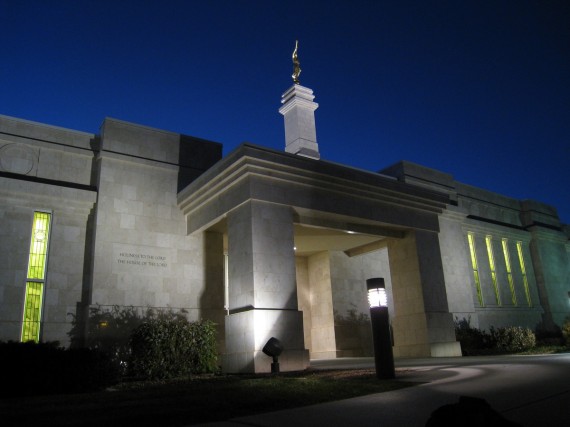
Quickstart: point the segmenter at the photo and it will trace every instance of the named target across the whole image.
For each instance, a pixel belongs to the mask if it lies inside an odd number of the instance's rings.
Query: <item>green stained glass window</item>
[[[492,281],[495,293],[496,300],[496,304],[500,306],[502,305],[500,294],[497,278],[495,262],[494,255],[492,240],[492,236],[486,236],[486,244],[491,274]]]
[[[473,233],[469,231],[468,236],[468,240],[471,258],[472,267],[473,271],[476,288],[478,299],[480,306],[484,306],[484,302],[482,292],[480,280],[476,252],[475,241],[475,237]]]
[[[523,252],[522,242],[518,241],[517,244],[517,251],[520,265],[524,288],[528,306],[532,308],[532,302],[530,294],[529,284],[528,282]]]
[[[45,272],[47,254],[50,214],[43,212],[35,212],[30,250],[28,269],[28,279],[37,279],[44,280]]]
[[[513,305],[518,305],[517,297],[516,295],[512,270],[508,245],[508,239],[504,238],[503,237],[502,242],[503,254],[504,256],[507,275]]]
[[[33,223],[28,265],[22,331],[21,339],[23,342],[30,341],[39,341],[42,304],[46,271],[49,233],[51,214],[44,212],[35,212]]]
[[[24,315],[21,342],[33,341],[38,342],[40,329],[41,313],[43,290],[43,283],[39,282],[26,282],[26,289]]]

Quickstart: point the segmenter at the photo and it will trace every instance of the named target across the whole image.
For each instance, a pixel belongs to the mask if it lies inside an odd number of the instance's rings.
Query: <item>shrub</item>
[[[87,392],[100,390],[118,382],[118,373],[107,356],[95,350],[81,349],[62,349],[57,342],[35,344],[31,342],[25,343],[9,342],[0,344],[0,360],[2,360],[2,384],[0,395],[4,397],[11,396],[24,396],[45,394]]]
[[[562,335],[564,339],[566,346],[570,346],[570,316],[569,316],[564,320],[561,330],[562,328]]]
[[[527,328],[516,326],[497,328],[491,327],[489,332],[475,328],[470,325],[470,319],[465,319],[460,320],[456,318],[455,323],[455,328],[456,338],[461,344],[462,351],[463,355],[472,355],[485,353],[502,352],[518,352],[528,350],[536,346],[536,338],[534,332]]]
[[[471,326],[470,322],[470,318],[466,319],[464,318],[460,320],[456,317],[455,322],[455,331],[456,339],[460,342],[463,355],[471,355],[479,353],[483,350],[489,349],[493,347],[493,343],[490,335],[484,331]]]
[[[108,356],[116,367],[122,374],[126,374],[127,363],[130,353],[130,346],[129,341],[132,331],[143,322],[144,315],[139,314],[135,307],[122,307],[118,306],[104,307],[98,305],[94,307],[90,307],[88,319],[86,325],[85,337],[82,337],[81,325],[75,315],[72,320],[72,328],[69,334],[72,344],[84,338],[85,347],[92,349],[96,349]]]
[[[148,379],[163,379],[215,371],[217,358],[215,332],[215,324],[210,321],[203,321],[190,323],[186,319],[158,317],[149,319],[133,332],[131,340],[132,351],[130,367],[129,371],[131,375]]]
[[[128,365],[131,354],[131,336],[134,330],[146,321],[153,319],[185,319],[185,311],[175,312],[171,310],[156,310],[149,308],[142,310],[132,306],[121,306],[103,307],[98,305],[90,308],[85,335],[85,347],[98,350],[107,356],[122,375],[126,375],[128,371]],[[80,342],[83,334],[82,325],[77,317],[73,315],[72,328],[69,333],[72,343]]]
[[[536,338],[534,332],[530,329],[517,326],[509,326],[511,327],[497,328],[490,327],[490,333],[497,349],[506,352],[518,352],[528,350],[536,346]]]
[[[564,344],[564,339],[561,328],[555,324],[550,324],[547,326],[544,322],[540,322],[535,329],[535,333],[537,345],[546,346],[560,346]]]

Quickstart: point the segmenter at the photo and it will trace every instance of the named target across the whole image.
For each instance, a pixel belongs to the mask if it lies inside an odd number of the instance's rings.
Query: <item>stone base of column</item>
[[[419,312],[403,316],[396,316],[393,322],[394,348],[394,356],[398,358],[448,357],[462,356],[460,344],[456,340],[452,313],[431,313]]]
[[[431,357],[458,357],[462,356],[461,345],[457,340],[453,342],[437,343],[433,343],[430,345]]]
[[[313,352],[310,353],[310,358],[315,360],[320,359],[335,359],[341,357],[343,357],[341,353],[341,352],[334,350],[331,351]]]
[[[462,356],[460,343],[456,341],[452,342],[446,342],[426,344],[419,344],[396,346],[393,347],[394,358],[419,358],[442,357],[458,357]]]
[[[309,366],[309,352],[304,347],[303,323],[302,312],[294,310],[264,309],[252,309],[232,314],[226,317],[226,352],[222,358],[222,368],[224,372],[233,373],[266,373],[271,372],[272,359],[261,351],[269,339],[273,337],[280,341],[284,349],[279,358],[280,372],[304,370]]]

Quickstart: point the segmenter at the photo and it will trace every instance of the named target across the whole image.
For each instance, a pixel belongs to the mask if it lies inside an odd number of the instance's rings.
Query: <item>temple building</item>
[[[312,359],[371,355],[372,348],[365,280],[382,276],[386,281],[395,357],[461,356],[461,348],[454,335],[454,320],[465,319],[481,329],[513,325],[554,329],[570,314],[570,227],[561,223],[554,208],[537,201],[518,200],[456,181],[450,173],[403,161],[378,171],[367,171],[321,159],[315,128],[315,104],[312,90],[296,83],[282,95],[281,113],[285,124],[285,148],[283,152],[245,143],[223,158],[221,144],[106,117],[97,135],[0,115],[0,340],[68,342],[72,316],[84,316],[91,307],[129,306],[185,309],[190,320],[211,319],[218,324],[222,368],[227,372],[269,372],[271,359],[260,351],[271,336],[282,341],[281,371],[305,369]]]

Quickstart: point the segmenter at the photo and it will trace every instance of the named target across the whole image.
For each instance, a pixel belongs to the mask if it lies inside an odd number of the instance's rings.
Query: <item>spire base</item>
[[[282,105],[279,111],[284,117],[285,128],[286,152],[315,159],[320,159],[319,151],[316,136],[316,130],[314,112],[318,107],[318,104],[313,101],[315,97],[312,90],[298,84],[295,84],[282,95]]]

